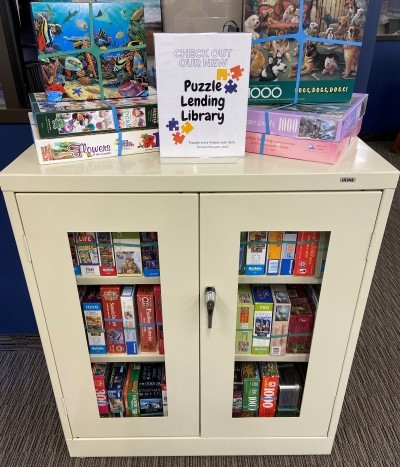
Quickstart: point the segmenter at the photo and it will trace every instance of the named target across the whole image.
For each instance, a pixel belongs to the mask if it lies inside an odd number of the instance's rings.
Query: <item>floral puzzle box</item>
[[[32,2],[31,7],[33,26],[39,57],[39,62],[44,89],[60,91],[74,100],[80,100],[146,96],[148,91],[146,43],[144,27],[144,8],[143,3],[126,2],[122,3],[52,3]]]
[[[326,104],[293,104],[280,107],[276,105],[264,106],[249,106],[247,116],[247,131],[252,132],[283,136],[287,136],[295,138],[304,138],[328,141],[339,141],[347,135],[355,125],[358,119],[362,117],[365,113],[368,98],[368,94],[353,94],[351,101],[348,103]]]
[[[38,158],[40,164],[52,164],[72,161],[76,161],[126,155],[147,152],[152,152],[158,149],[159,145],[159,136],[158,129],[133,129],[116,132],[116,131],[94,134],[70,135],[63,137],[48,139],[41,139],[34,121],[32,113],[29,113],[31,128]]]
[[[354,86],[367,18],[369,0],[340,0],[336,1],[314,0],[244,0],[243,17],[243,31],[252,33],[252,41],[249,94],[249,104],[292,103],[311,103],[348,102],[351,98]]]
[[[42,138],[50,138],[87,133],[114,131],[125,129],[143,128],[158,128],[157,96],[130,98],[81,101],[68,100],[52,103],[44,101],[34,101],[34,96],[30,98],[33,115],[39,134]]]

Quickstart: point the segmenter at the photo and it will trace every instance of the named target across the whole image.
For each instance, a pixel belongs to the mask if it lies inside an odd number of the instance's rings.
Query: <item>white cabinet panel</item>
[[[260,437],[309,436],[322,437],[327,435],[345,353],[366,261],[369,246],[381,198],[381,192],[315,193],[296,193],[231,194],[202,194],[200,198],[200,288],[210,285],[215,286],[217,298],[211,330],[207,328],[207,313],[203,304],[200,316],[201,354],[201,407],[202,435],[209,437]],[[331,232],[326,266],[316,318],[300,417],[264,418],[232,418],[232,397],[236,312],[240,231],[327,231]],[[286,276],[271,279],[276,282],[289,283],[292,279]],[[269,277],[264,275],[264,283],[269,284]],[[254,280],[260,282],[260,275]]]
[[[199,396],[198,263],[198,196],[189,194],[181,195],[121,194],[110,195],[94,194],[18,194],[17,199],[30,252],[62,389],[71,430],[74,438],[104,438],[154,436],[199,436]],[[168,417],[129,418],[105,419],[99,417],[91,372],[90,362],[77,289],[77,282],[73,271],[67,233],[80,231],[135,231],[158,232],[161,275],[155,282],[161,282],[164,320],[165,360],[168,390]],[[115,362],[119,358],[114,355],[109,359]],[[136,283],[133,276],[131,283]]]

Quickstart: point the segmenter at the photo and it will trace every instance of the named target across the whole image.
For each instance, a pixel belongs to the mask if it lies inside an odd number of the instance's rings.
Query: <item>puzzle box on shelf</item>
[[[34,102],[31,97],[31,105],[35,122],[39,133],[42,138],[51,138],[71,135],[139,128],[158,128],[157,97],[150,97],[144,97],[103,100],[76,101],[70,100],[53,103],[43,102]]]
[[[286,0],[245,0],[243,12],[243,31],[252,33],[252,45],[250,71],[249,104],[289,103],[296,102],[305,103],[346,102],[351,99],[359,60],[369,1],[365,0],[330,2],[319,0],[290,1]]]
[[[150,129],[144,130],[140,129],[128,130],[121,132],[112,132],[97,134],[90,134],[76,135],[46,139],[41,139],[33,118],[32,113],[29,113],[31,128],[38,158],[40,164],[52,164],[73,161],[77,161],[89,159],[97,159],[101,158],[155,151],[159,146],[159,138],[158,129]]]
[[[157,65],[157,85],[160,134],[160,157],[213,157],[244,156],[246,123],[250,49],[251,35],[243,33],[167,34],[155,34],[155,58]]]
[[[146,44],[144,28],[144,10],[143,3],[130,2],[118,3],[44,3],[36,2],[31,4],[32,16],[42,80],[45,90],[59,91],[75,100],[80,100],[146,96],[148,91]]]
[[[296,104],[284,106],[281,108],[272,105],[260,107],[249,106],[247,117],[247,131],[252,132],[291,137],[296,138],[307,138],[328,141],[339,141],[345,137],[354,127],[358,119],[362,117],[365,113],[368,96],[367,94],[353,94],[351,101],[348,103],[326,104]]]

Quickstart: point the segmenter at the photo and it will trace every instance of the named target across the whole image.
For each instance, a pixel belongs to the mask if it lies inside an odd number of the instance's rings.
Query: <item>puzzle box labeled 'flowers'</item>
[[[157,67],[157,85],[161,157],[215,157],[244,156],[248,89],[249,79],[249,60],[251,35],[243,33],[224,34],[207,33],[203,34],[155,34],[155,56]]]

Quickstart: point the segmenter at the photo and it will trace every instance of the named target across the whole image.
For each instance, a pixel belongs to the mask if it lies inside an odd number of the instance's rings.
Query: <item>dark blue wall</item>
[[[375,45],[372,64],[370,72],[367,90],[369,96],[366,115],[364,116],[362,131],[364,133],[391,133],[400,131],[400,40],[393,41],[378,40]]]
[[[20,261],[3,197],[0,194],[0,237],[1,247],[0,292],[1,301],[0,310],[0,333],[37,333],[37,328]],[[0,171],[4,168],[22,152],[33,143],[29,125],[18,125],[0,124]]]

